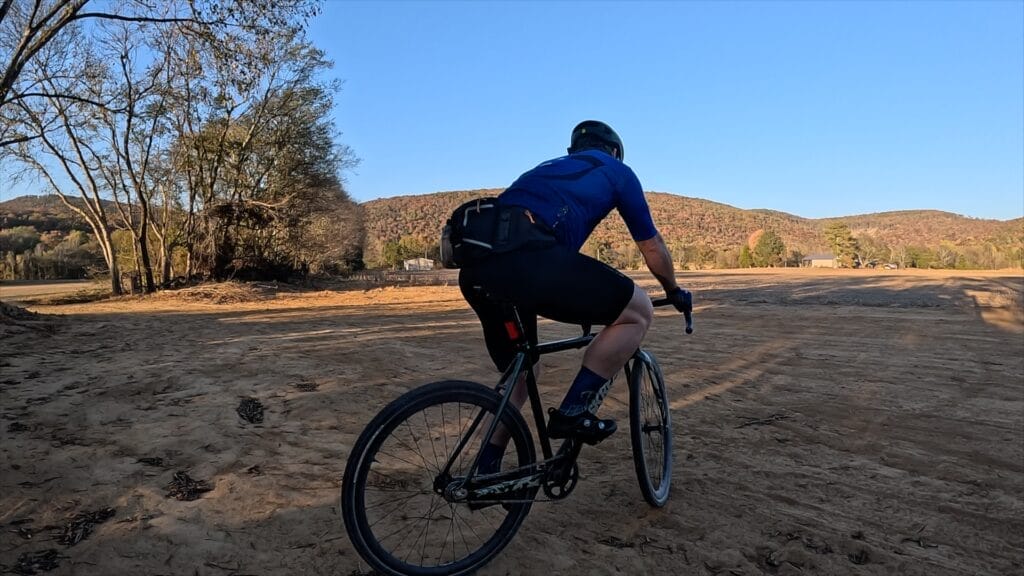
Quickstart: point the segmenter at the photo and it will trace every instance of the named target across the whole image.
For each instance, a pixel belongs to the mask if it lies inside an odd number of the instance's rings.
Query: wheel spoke
[[[531,506],[517,506],[508,511],[497,505],[476,509],[449,500],[441,492],[464,475],[466,466],[474,460],[482,442],[480,426],[467,436],[471,425],[483,412],[493,414],[500,399],[493,391],[478,385],[460,382],[446,382],[427,386],[435,389],[434,395],[416,389],[384,409],[392,414],[379,416],[380,425],[363,433],[349,457],[349,467],[357,466],[359,470],[347,470],[343,490],[342,510],[349,533],[359,533],[352,540],[360,554],[373,566],[383,571],[414,574],[441,566],[456,572],[472,572],[501,550],[514,534]],[[528,427],[514,408],[500,420],[512,434],[507,456],[510,467],[528,469],[533,463],[534,454]],[[438,478],[450,460],[453,465]]]

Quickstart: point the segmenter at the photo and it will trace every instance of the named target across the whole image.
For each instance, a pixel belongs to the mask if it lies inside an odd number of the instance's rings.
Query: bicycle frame
[[[506,329],[516,351],[514,358],[495,387],[502,397],[482,441],[485,445],[492,438],[509,403],[514,386],[525,369],[526,373],[525,383],[537,428],[543,459],[532,466],[540,469],[530,470],[514,469],[494,475],[492,480],[473,493],[477,496],[482,496],[539,486],[545,471],[543,467],[550,464],[555,457],[548,434],[541,401],[532,362],[527,365],[527,359],[533,356],[538,359],[543,355],[587,346],[597,336],[586,326],[583,336],[540,344],[535,347],[531,346],[526,334],[517,308],[511,304],[507,304]],[[487,415],[481,412],[476,417],[440,472],[438,478],[450,477],[450,469],[474,432]],[[465,478],[459,484],[464,485],[472,479],[476,479],[480,456],[478,452]],[[579,445],[574,443],[573,451],[578,455]]]
[[[506,330],[513,343],[516,354],[494,389],[501,393],[501,399],[482,441],[485,445],[492,438],[509,403],[515,386],[525,369],[526,375],[525,383],[534,418],[543,459],[530,467],[534,470],[513,469],[493,475],[487,482],[473,491],[474,496],[487,496],[540,486],[547,467],[568,452],[573,463],[583,445],[570,439],[564,442],[557,456],[552,448],[533,366],[541,356],[567,350],[583,348],[590,344],[596,336],[587,325],[583,325],[583,336],[532,345],[527,338],[517,307],[506,302]],[[482,413],[477,415],[467,432],[462,438],[438,476],[450,478],[449,471],[475,430],[487,415]],[[471,480],[478,479],[477,473],[480,457],[478,452],[465,478],[461,479],[459,492],[468,497],[468,492],[462,488]],[[590,408],[595,413],[611,384],[610,380],[595,397]],[[646,354],[641,348],[624,365],[628,382],[638,354]],[[652,301],[653,306],[663,306],[669,304],[666,299]],[[532,357],[533,361],[527,362]]]

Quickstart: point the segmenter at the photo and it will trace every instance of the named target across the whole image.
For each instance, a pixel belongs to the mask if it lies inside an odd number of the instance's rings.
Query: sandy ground
[[[636,486],[626,431],[581,454],[581,484],[565,502],[536,505],[511,545],[479,574],[614,574],[659,575],[847,574],[992,575],[1024,574],[1024,279],[1019,272],[962,274],[852,271],[692,272],[684,277],[697,294],[696,333],[686,337],[679,316],[660,309],[645,346],[659,358],[672,395],[676,452],[672,498],[664,509],[649,509]],[[0,471],[0,571],[59,574],[232,575],[369,574],[344,532],[338,509],[340,482],[348,452],[362,428],[385,403],[418,384],[450,377],[493,382],[475,318],[452,285],[347,291],[295,292],[258,289],[184,293],[31,309],[51,316],[6,320],[0,327]],[[557,402],[577,367],[578,351],[545,360],[545,400]],[[177,472],[210,488],[189,502],[167,496]],[[603,412],[626,422],[628,394],[620,380]],[[235,412],[245,398],[257,399],[265,408],[263,423],[249,424]],[[545,323],[541,337],[570,335],[570,327]]]

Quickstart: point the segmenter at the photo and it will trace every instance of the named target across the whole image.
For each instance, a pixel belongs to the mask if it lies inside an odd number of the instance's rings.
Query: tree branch
[[[40,135],[33,135],[29,136],[22,136],[14,138],[7,140],[0,141],[0,149],[10,146],[23,143],[32,141],[37,139],[41,137]]]
[[[8,95],[27,62],[31,59],[63,29],[69,21],[85,4],[89,0],[64,0],[53,5],[52,9],[37,23],[33,25],[41,3],[37,2],[20,41],[9,62],[3,76],[0,80],[0,107],[8,102]],[[44,30],[47,22],[62,10],[66,13],[51,28]]]
[[[207,26],[219,26],[228,25],[228,22],[221,20],[203,20],[195,18],[160,18],[141,16],[129,16],[98,12],[78,13],[69,19],[69,21],[91,18],[139,23],[187,24],[197,24]]]
[[[10,8],[13,3],[13,0],[5,0],[0,6],[0,22],[2,22],[8,13]]]
[[[15,101],[31,97],[41,97],[55,99],[65,99],[102,108],[114,113],[121,113],[125,111],[125,108],[109,108],[109,102],[104,103],[79,96],[68,94],[37,92],[29,92],[27,93],[18,93],[8,99],[6,103],[15,102]]]

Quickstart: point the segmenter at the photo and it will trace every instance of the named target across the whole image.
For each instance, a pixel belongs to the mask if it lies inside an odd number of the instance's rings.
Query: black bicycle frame
[[[510,400],[511,395],[528,359],[525,383],[536,425],[544,461],[549,461],[554,457],[533,366],[543,355],[587,347],[596,336],[589,325],[582,326],[584,334],[578,337],[531,345],[524,329],[517,307],[510,303],[505,303],[506,329],[516,352],[513,360],[503,374],[494,390],[501,392],[501,399],[482,441],[485,444],[490,441]],[[456,459],[486,415],[482,411],[475,419],[453,452],[441,473],[446,476]],[[503,484],[509,479],[519,477],[522,471],[511,470],[495,476],[495,480]],[[480,456],[478,452],[468,472],[466,479],[474,477],[479,464]],[[671,304],[667,299],[652,300],[653,306],[657,307]],[[625,366],[627,381],[631,378],[633,358]],[[690,317],[687,313],[686,324],[690,327]]]

